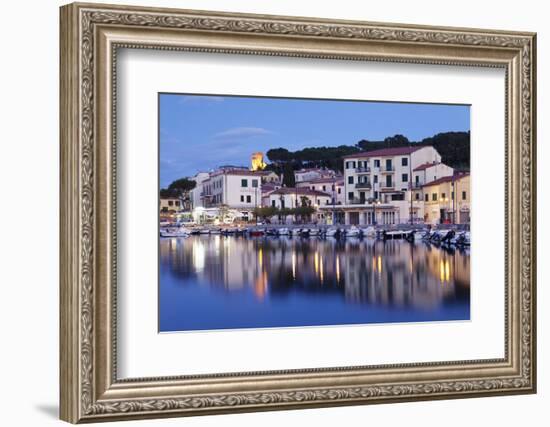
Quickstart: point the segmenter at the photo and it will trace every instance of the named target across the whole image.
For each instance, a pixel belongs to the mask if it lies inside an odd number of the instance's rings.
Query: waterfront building
[[[414,146],[412,147],[398,147],[367,151],[353,154],[344,157],[344,201],[342,205],[332,209],[334,221],[360,225],[381,224],[394,224],[423,221],[424,211],[422,197],[415,201],[414,188],[420,188],[427,181],[444,176],[452,175],[453,169],[441,163],[441,155],[431,146]]]
[[[331,195],[327,193],[306,188],[295,187],[291,188],[283,187],[272,192],[269,196],[269,206],[275,207],[281,209],[288,208],[292,209],[293,208],[305,206],[310,206],[318,209],[321,206],[327,206],[331,204]]]
[[[181,200],[177,197],[162,197],[162,195],[159,199],[159,208],[160,212],[165,213],[174,213],[182,209],[182,204]]]
[[[345,200],[344,191],[344,177],[336,175],[334,177],[313,179],[296,182],[296,187],[301,188],[308,188],[312,190],[320,191],[331,195],[331,204],[339,205],[343,204]]]
[[[239,168],[221,168],[211,173],[208,178],[201,183],[202,190],[201,194],[202,206],[206,208],[220,208],[222,207],[240,211],[242,220],[249,220],[252,216],[253,210],[261,205],[262,194],[261,190],[262,186],[261,177],[257,172]]]
[[[276,190],[282,187],[281,186],[280,184],[276,184],[271,182],[266,182],[268,183],[262,183],[262,200],[261,205],[262,207],[266,207],[271,205],[269,197]]]
[[[331,178],[336,176],[336,172],[330,169],[318,168],[305,168],[298,170],[294,171],[295,181],[296,183],[304,181],[319,179],[324,178]]]
[[[190,211],[196,208],[200,208],[204,207],[202,195],[203,191],[203,182],[209,178],[210,174],[207,172],[200,172],[191,178],[196,184],[194,189],[190,191]]]
[[[463,224],[468,224],[470,221],[470,177],[469,173],[462,173],[458,172],[452,175],[440,178],[424,184],[420,190],[415,191],[415,198],[423,197],[424,207],[424,222],[432,224],[448,223]]]

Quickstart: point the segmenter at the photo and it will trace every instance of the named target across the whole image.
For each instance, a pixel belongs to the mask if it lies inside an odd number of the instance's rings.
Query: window
[[[444,202],[446,198],[446,193],[441,193],[441,198]]]
[[[381,160],[378,159],[374,160],[374,166],[375,168],[379,168],[380,166],[380,161]]]
[[[241,195],[240,197],[240,201],[243,202],[244,202],[244,195]]]
[[[415,183],[418,185],[420,182],[419,177],[420,179],[419,175],[416,175],[415,178]]]
[[[392,177],[391,175],[387,175],[386,178],[386,187],[390,187],[394,186],[392,184]]]
[[[362,161],[358,161],[357,163],[357,167],[359,168],[363,168],[362,167],[363,162]]]
[[[386,170],[389,171],[393,170],[392,164],[392,160],[390,159],[386,159],[385,166],[386,166]]]
[[[408,159],[407,157],[403,157],[401,160],[402,167],[403,166],[408,166]]]
[[[429,200],[429,195],[427,194],[425,194],[425,202],[428,202]]]
[[[356,167],[356,162],[354,161],[352,163],[353,165],[354,170]]]
[[[332,191],[335,191],[335,185],[332,185]]]
[[[432,196],[432,201],[437,201],[437,193],[433,193]]]
[[[415,200],[419,201],[420,199],[420,193],[416,192],[418,193],[415,193]]]
[[[348,194],[348,198],[349,200],[353,200],[354,198],[354,194],[353,192],[349,192]]]
[[[378,183],[378,175],[374,175],[373,177],[373,181],[374,183]]]
[[[454,200],[454,191],[452,191],[451,194],[451,200]]]
[[[180,202],[178,201],[173,202],[175,203],[175,206],[179,206],[180,204]]]
[[[324,191],[326,191],[326,187],[324,184],[322,187],[323,192]]]
[[[402,182],[408,182],[408,174],[404,173],[406,174],[402,174]]]
[[[258,181],[257,179],[253,179],[252,182],[252,186],[253,188],[257,188],[258,186]]]
[[[315,187],[313,186],[311,186],[311,190],[315,190]]]
[[[274,201],[273,199],[271,203],[272,207],[276,207],[276,204],[275,199]]]
[[[168,200],[168,205],[171,206],[173,206],[173,202],[171,199],[169,202]]]
[[[248,180],[246,179],[242,179],[241,182],[241,187],[248,187]]]
[[[374,194],[374,198],[377,199],[378,199],[378,191],[375,191]]]
[[[466,200],[466,191],[462,191],[462,200]]]
[[[350,167],[351,162],[350,161],[346,161],[346,169],[349,169]]]
[[[391,200],[394,201],[401,201],[405,200],[404,195],[404,193],[398,193],[396,194],[392,194],[391,196]]]
[[[353,184],[354,182],[354,178],[353,176],[349,176],[348,179],[348,184]]]
[[[338,188],[338,194],[341,194],[341,188]]]
[[[249,195],[246,196],[246,201],[247,203],[251,203],[251,196]]]

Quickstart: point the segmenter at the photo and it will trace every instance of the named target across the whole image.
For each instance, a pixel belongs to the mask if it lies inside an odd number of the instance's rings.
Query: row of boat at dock
[[[330,226],[324,227],[313,226],[309,227],[276,227],[220,228],[213,227],[193,228],[188,228],[184,226],[160,228],[160,237],[187,237],[193,235],[214,235],[260,237],[270,237],[333,238],[339,239],[352,238],[372,238],[383,240],[403,239],[412,243],[422,241],[443,246],[456,247],[470,247],[470,231],[451,228],[439,229],[417,228],[391,229],[377,228],[370,226],[362,228],[357,226],[345,227]]]

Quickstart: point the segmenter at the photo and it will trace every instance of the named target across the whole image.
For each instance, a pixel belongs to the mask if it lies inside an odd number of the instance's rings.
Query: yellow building
[[[463,224],[469,224],[471,207],[470,204],[470,177],[469,173],[462,173],[458,172],[451,176],[443,177],[427,183],[415,192],[415,199],[424,201],[424,222],[432,224],[448,223]]]
[[[168,213],[171,212],[175,212],[179,211],[182,207],[180,199],[175,197],[160,197],[160,212]]]

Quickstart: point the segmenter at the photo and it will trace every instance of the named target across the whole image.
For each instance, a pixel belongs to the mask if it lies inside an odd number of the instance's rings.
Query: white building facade
[[[361,225],[382,224],[388,225],[423,221],[423,199],[415,200],[414,188],[422,188],[426,181],[431,181],[434,177],[453,175],[453,169],[441,163],[441,156],[432,146],[418,146],[416,147],[398,147],[362,152],[344,157],[344,202],[338,209],[339,222]]]
[[[345,197],[344,178],[341,176],[335,176],[331,178],[322,178],[297,182],[296,183],[296,187],[301,188],[308,188],[312,190],[319,191],[331,195],[331,204],[335,204],[340,205],[345,202]]]

